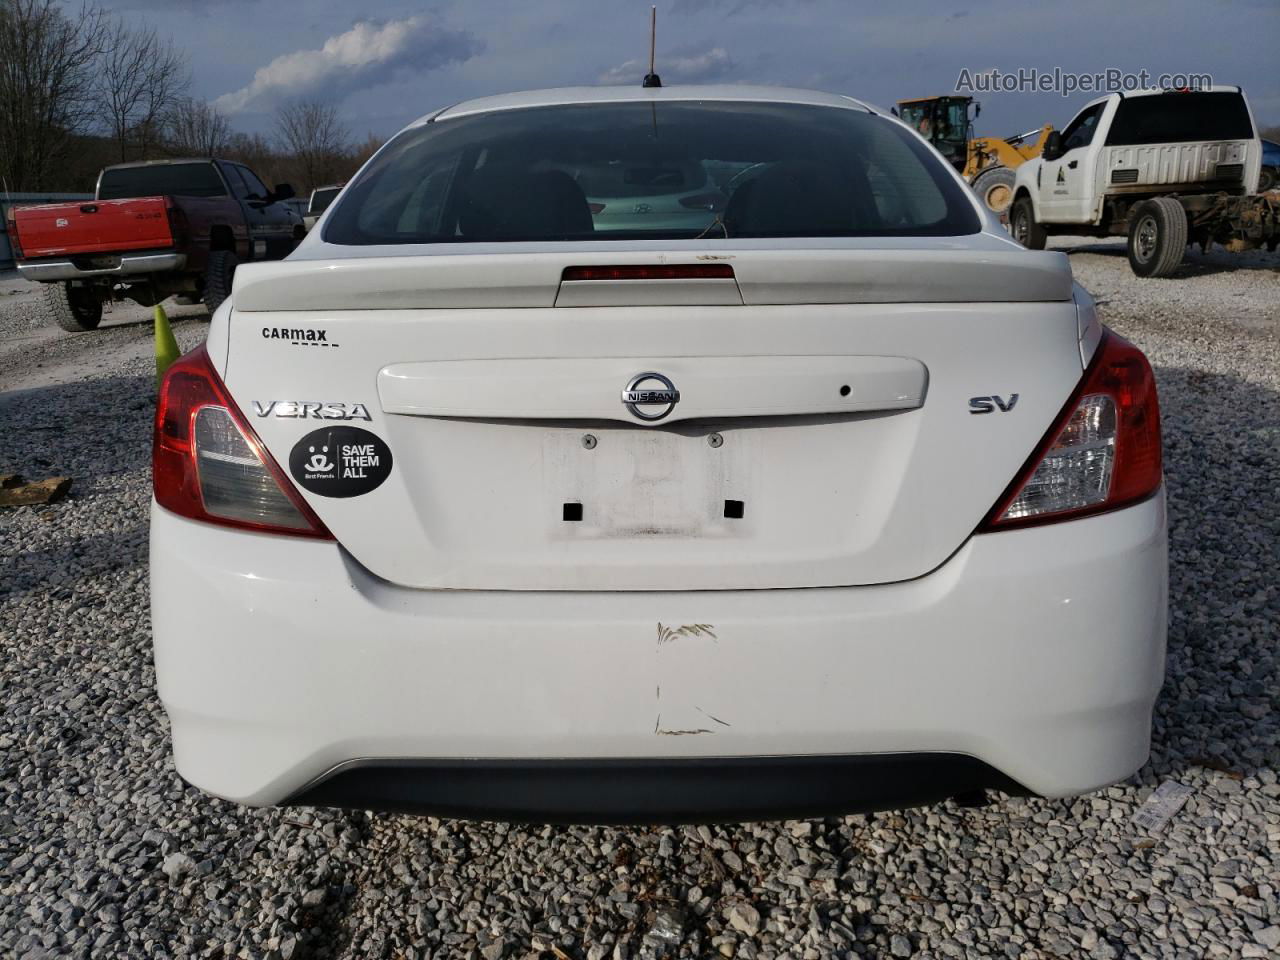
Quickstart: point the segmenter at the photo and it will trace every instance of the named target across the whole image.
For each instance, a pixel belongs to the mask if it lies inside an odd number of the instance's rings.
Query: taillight
[[[156,501],[168,510],[191,519],[266,532],[327,539],[334,538],[293,487],[240,412],[210,362],[203,345],[171,364],[160,386],[153,442],[153,488]]]
[[[732,266],[727,264],[681,264],[659,265],[628,264],[616,265],[568,266],[562,270],[562,281],[676,280],[689,279],[733,279],[735,275]]]
[[[19,240],[16,221],[15,208],[11,206],[6,209],[6,220],[7,226],[6,230],[13,259],[18,260],[24,259]]]
[[[176,245],[181,245],[186,242],[190,234],[189,223],[185,210],[175,204],[171,197],[165,196],[166,209],[171,235]]]
[[[597,202],[589,202],[588,205],[591,215],[596,215],[603,212],[606,208],[606,204]]]
[[[1077,390],[1039,446],[978,530],[989,531],[1076,518],[1129,505],[1155,494],[1162,481],[1162,453],[1158,402],[1154,376],[1146,358],[1134,345],[1107,330]]]

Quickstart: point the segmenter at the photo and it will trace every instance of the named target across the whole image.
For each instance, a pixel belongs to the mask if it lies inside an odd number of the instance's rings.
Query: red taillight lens
[[[171,234],[175,243],[180,245],[186,242],[190,234],[189,223],[186,213],[183,209],[175,205],[171,197],[165,197],[166,210]]]
[[[604,211],[606,207],[606,204],[597,202],[590,202],[587,204],[592,215],[596,215]]]
[[[1082,381],[1049,432],[980,527],[979,532],[1071,519],[1132,504],[1156,493],[1162,481],[1162,452],[1158,403],[1154,375],[1144,354],[1123,338],[1107,330]]]
[[[6,230],[13,259],[18,260],[24,259],[19,239],[16,222],[15,209],[11,206],[6,209]]]
[[[646,265],[636,264],[632,265],[573,266],[562,269],[562,281],[676,280],[685,279],[734,279],[734,271],[730,264],[692,264]]]
[[[153,488],[156,501],[164,508],[190,519],[259,531],[333,540],[333,536],[298,494],[237,408],[212,366],[203,345],[175,362],[166,373],[158,397],[153,444]]]

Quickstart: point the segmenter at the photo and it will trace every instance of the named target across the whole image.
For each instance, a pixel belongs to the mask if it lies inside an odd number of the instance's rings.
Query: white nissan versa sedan
[[[1064,797],[1124,778],[1144,763],[1164,659],[1167,574],[1159,418],[1152,370],[1139,350],[1102,327],[1063,255],[1018,247],[933,149],[894,118],[846,97],[770,88],[562,89],[477,100],[438,111],[397,134],[364,168],[287,261],[241,267],[203,346],[175,363],[162,384],[155,430],[151,566],[156,666],[180,774],[205,791],[248,804],[321,804],[512,820],[599,822],[729,820],[827,814],[925,803],[985,788]],[[665,198],[678,180],[709,194],[701,220],[644,221],[646,188]],[[582,186],[585,181],[622,184],[633,215],[600,227]]]

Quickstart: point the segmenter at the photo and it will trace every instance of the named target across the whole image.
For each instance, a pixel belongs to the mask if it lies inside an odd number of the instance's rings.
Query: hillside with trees
[[[218,156],[246,163],[270,183],[291,182],[301,194],[315,186],[347,179],[382,143],[371,135],[358,143],[341,122],[333,105],[311,100],[287,104],[278,111],[273,135],[236,131],[230,119],[209,102],[188,96],[192,78],[185,54],[150,28],[132,26],[97,6],[65,7],[54,0],[0,0],[0,190],[15,192],[56,191],[92,192],[99,169],[112,163],[186,156]]]

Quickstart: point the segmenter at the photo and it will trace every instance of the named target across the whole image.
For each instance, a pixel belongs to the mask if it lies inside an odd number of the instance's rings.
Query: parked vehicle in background
[[[1050,134],[1040,158],[1028,161],[1017,172],[1010,225],[1013,236],[1030,249],[1042,249],[1051,235],[1127,236],[1130,266],[1138,277],[1162,277],[1172,274],[1183,260],[1188,243],[1219,243],[1232,252],[1264,246],[1273,251],[1280,240],[1280,202],[1271,195],[1256,196],[1263,151],[1246,98],[1238,87],[1217,86],[1207,90],[1115,93],[1088,103],[1062,132]]]
[[[1259,179],[1258,192],[1260,193],[1272,190],[1280,186],[1280,143],[1264,139],[1262,143],[1263,152],[1262,157],[1262,166]]]
[[[305,217],[308,206],[308,200],[296,196],[284,201],[287,207],[302,221]]]
[[[708,225],[708,213],[717,214],[723,212],[731,186],[717,184],[702,162],[673,160],[647,166],[636,164],[589,164],[570,172],[587,199],[595,232],[624,231],[703,229]],[[729,181],[742,171],[735,169],[728,172],[721,170]]]
[[[1127,777],[1147,759],[1152,707],[1165,675],[1166,529],[1158,407],[1152,370],[1139,350],[1103,328],[1064,255],[1022,249],[936,152],[897,120],[848,97],[775,87],[652,87],[547,90],[458,103],[407,129],[368,163],[287,262],[244,267],[201,348],[169,368],[155,418],[150,592],[158,690],[170,716],[177,771],[201,789],[247,804],[337,805],[499,819],[658,823],[825,815],[932,802],[987,787],[1064,797]],[[608,219],[589,194],[666,207],[679,189],[705,190],[704,171],[725,202]]]
[[[319,218],[341,191],[344,184],[335,184],[314,188],[311,193],[303,219],[306,231],[310,231]]]
[[[31,193],[18,193],[0,192],[0,271],[14,269],[14,256],[8,236],[10,221],[7,209],[14,207],[74,201],[81,202],[93,199],[92,193],[57,193],[53,192]]]
[[[1011,205],[1016,169],[1028,160],[1039,156],[1053,127],[1049,125],[1007,138],[974,136],[973,125],[980,113],[980,103],[967,96],[952,95],[898,101],[897,116],[929,141],[968,182],[987,208],[998,215],[1004,215]]]
[[[286,183],[270,191],[250,169],[241,164],[215,159],[180,159],[115,165],[100,172],[94,201],[12,207],[8,212],[10,241],[15,247],[16,268],[27,278],[46,284],[43,300],[49,321],[69,331],[89,331],[99,326],[105,301],[128,298],[148,307],[176,294],[200,298],[212,313],[229,294],[237,265],[244,262],[279,259],[290,253],[304,234],[300,218],[286,204],[294,192]]]

